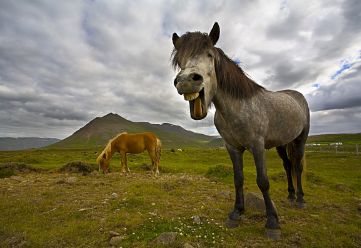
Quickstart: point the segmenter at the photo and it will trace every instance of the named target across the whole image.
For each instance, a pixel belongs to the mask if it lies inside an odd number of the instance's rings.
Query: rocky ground
[[[342,228],[352,216],[336,204],[330,205],[317,205],[300,210],[289,204],[287,200],[276,198],[275,203],[280,214],[280,222],[282,226],[282,238],[278,241],[272,241],[265,237],[263,228],[265,221],[263,202],[258,192],[248,192],[245,198],[247,210],[240,227],[233,229],[227,229],[224,224],[225,218],[233,203],[233,185],[215,181],[200,175],[178,174],[165,173],[156,178],[145,172],[123,176],[118,173],[112,173],[105,175],[94,172],[84,175],[77,173],[57,173],[26,173],[0,179],[0,208],[1,214],[0,241],[2,247],[137,247],[262,247],[266,246],[273,247],[318,246],[317,235],[321,238],[325,238],[325,234],[334,235],[338,233],[348,239],[351,246],[361,244],[360,230],[347,234],[333,229],[325,223],[319,223],[325,216],[324,208],[335,216],[333,221]],[[353,217],[360,216],[360,209],[354,208]],[[304,231],[311,228],[314,234]],[[344,188],[340,187],[341,192],[346,192]],[[319,233],[314,233],[317,229]]]

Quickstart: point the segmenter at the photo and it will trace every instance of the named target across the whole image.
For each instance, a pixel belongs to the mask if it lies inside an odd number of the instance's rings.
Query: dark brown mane
[[[230,94],[232,96],[236,98],[246,98],[251,97],[258,92],[264,88],[256,83],[251,79],[247,77],[243,70],[233,61],[226,55],[224,53],[220,48],[215,48],[217,52],[215,63],[215,66],[217,81],[219,88]]]
[[[171,58],[174,69],[178,68],[181,61],[187,60],[187,59],[203,53],[207,49],[212,49],[215,53],[215,68],[218,85],[219,88],[236,98],[247,98],[252,96],[264,88],[256,83],[247,76],[239,66],[226,55],[224,53],[220,48],[214,47],[210,38],[206,33],[196,32],[188,32],[181,36],[177,43],[178,50],[174,48]]]

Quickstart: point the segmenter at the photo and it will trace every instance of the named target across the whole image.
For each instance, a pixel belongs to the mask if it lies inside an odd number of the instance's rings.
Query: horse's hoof
[[[225,225],[226,227],[231,229],[234,228],[238,227],[240,224],[240,220],[235,220],[228,218],[227,219],[225,222]]]
[[[281,239],[281,230],[279,229],[266,229],[266,236],[271,239],[273,240],[277,240]]]
[[[303,209],[306,208],[306,203],[304,202],[297,202],[297,206],[299,209]]]

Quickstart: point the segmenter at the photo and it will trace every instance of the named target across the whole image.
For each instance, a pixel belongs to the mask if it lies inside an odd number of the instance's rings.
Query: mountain
[[[154,133],[162,141],[163,147],[169,148],[188,147],[206,147],[211,140],[215,138],[215,137],[205,135],[186,130],[179,126],[167,123],[159,124],[153,124],[146,122],[132,122],[116,114],[110,113],[102,117],[97,117],[68,137],[48,147],[51,148],[88,148],[103,147],[107,142],[110,139],[121,132],[136,133],[149,131]]]
[[[55,143],[59,141],[59,139],[52,138],[48,138],[28,137],[21,137],[17,138],[5,137],[0,137],[0,151],[21,150],[33,148],[38,148],[47,146]]]

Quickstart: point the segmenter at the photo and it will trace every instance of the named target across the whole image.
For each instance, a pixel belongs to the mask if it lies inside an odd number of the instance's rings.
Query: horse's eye
[[[208,51],[207,55],[209,58],[213,58],[213,55],[209,52]]]

